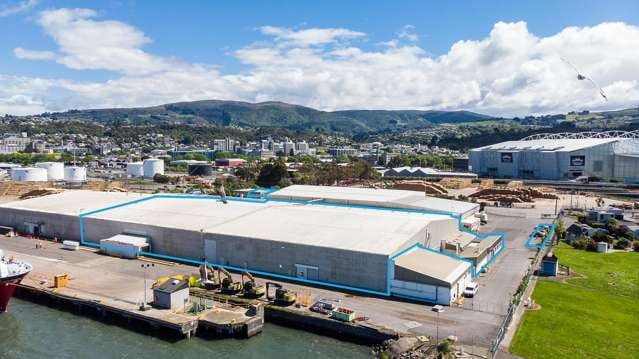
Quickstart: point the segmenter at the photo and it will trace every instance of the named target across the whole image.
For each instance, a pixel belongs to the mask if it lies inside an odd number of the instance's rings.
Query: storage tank
[[[85,167],[75,166],[68,166],[64,168],[64,178],[65,182],[82,182],[86,181],[86,169]]]
[[[190,164],[188,167],[188,174],[192,176],[212,176],[213,174],[213,166],[210,164],[206,164],[203,163],[199,164]]]
[[[143,174],[145,178],[153,178],[157,174],[164,174],[164,161],[160,159],[156,159],[152,158],[153,159],[147,159],[143,161]]]
[[[19,181],[46,182],[47,180],[47,170],[43,168],[31,167],[22,167],[18,168],[12,168],[10,171],[11,176],[11,180],[15,181]]]
[[[47,175],[49,181],[59,181],[64,179],[64,162],[40,162],[36,163],[36,167],[46,169]]]
[[[130,162],[132,163],[127,163],[127,174],[134,177],[141,177],[144,175],[143,164],[142,162]]]

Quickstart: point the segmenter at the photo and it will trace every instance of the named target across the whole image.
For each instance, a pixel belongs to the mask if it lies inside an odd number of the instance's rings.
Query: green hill
[[[352,134],[422,128],[444,123],[458,123],[482,121],[493,117],[466,111],[427,111],[401,110],[395,111],[373,110],[355,110],[330,112],[317,110],[307,107],[279,102],[252,103],[233,101],[207,100],[205,101],[183,102],[143,108],[128,108],[73,110],[51,115],[59,119],[96,121],[105,123],[109,122],[122,122],[136,124],[158,124],[162,123],[181,124],[211,124],[221,126],[229,126],[275,128],[283,128],[291,130],[319,130]]]

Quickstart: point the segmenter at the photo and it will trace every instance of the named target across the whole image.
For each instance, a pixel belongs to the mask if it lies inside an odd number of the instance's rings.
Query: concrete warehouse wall
[[[434,249],[439,250],[441,240],[445,240],[450,239],[452,234],[457,233],[459,225],[457,219],[452,219],[440,220],[431,222],[427,227],[428,232],[430,236],[430,245],[425,244],[426,238],[426,233],[423,234],[421,243],[430,248]],[[415,241],[410,244],[417,243]]]
[[[125,233],[148,236],[151,248],[151,252],[161,254],[182,258],[200,261],[203,256],[203,241],[200,232],[156,226],[104,219],[84,217],[84,240],[89,242],[98,243],[102,239],[110,237],[118,234]]]
[[[59,238],[79,241],[79,225],[78,216],[49,213],[9,208],[0,208],[0,225],[13,227],[20,233],[26,233],[27,229],[25,222],[41,224],[41,236],[51,238],[55,237]]]
[[[150,238],[151,252],[176,257],[199,261],[205,254],[205,241],[215,240],[216,256],[206,255],[208,262],[280,274],[292,277],[297,276],[295,263],[319,267],[317,280],[332,283],[385,292],[387,281],[387,256],[351,251],[242,237],[230,236],[169,228],[87,217],[84,217],[84,240],[96,243],[101,239],[125,232],[145,235]]]
[[[615,170],[614,177],[618,178],[622,178],[629,182],[636,182],[639,178],[639,157],[634,156],[630,155],[616,155],[614,158],[614,163],[615,165],[614,172]]]
[[[212,234],[208,234],[206,238],[216,241],[217,255],[217,263],[244,268],[250,268],[293,277],[297,275],[295,264],[305,265],[318,267],[318,281],[346,285],[355,287],[380,291],[385,291],[387,283],[387,270],[388,256],[330,248],[263,240],[241,237]]]

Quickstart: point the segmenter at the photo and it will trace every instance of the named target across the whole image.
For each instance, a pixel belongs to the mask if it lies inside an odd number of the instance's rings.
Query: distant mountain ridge
[[[89,120],[99,122],[125,122],[138,124],[149,123],[213,124],[220,126],[233,125],[243,127],[283,128],[291,130],[319,130],[349,134],[354,134],[422,128],[447,123],[454,124],[468,122],[474,122],[495,119],[490,116],[467,111],[374,110],[362,110],[322,111],[303,106],[279,102],[271,102],[253,103],[237,101],[211,100],[182,102],[150,107],[76,110],[51,114],[58,119],[79,120]]]

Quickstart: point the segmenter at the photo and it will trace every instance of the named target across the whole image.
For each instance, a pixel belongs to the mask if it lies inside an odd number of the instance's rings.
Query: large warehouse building
[[[469,153],[469,169],[481,177],[550,180],[561,180],[572,179],[582,176],[590,176],[602,178],[614,178],[630,182],[639,182],[639,132],[608,131],[604,132],[545,134],[531,136],[518,141],[510,141],[473,149]]]
[[[359,205],[365,205],[379,207],[413,209],[445,214],[450,214],[464,218],[468,218],[479,212],[480,205],[475,203],[451,200],[428,196],[423,192],[404,190],[325,186],[293,185],[271,193],[267,196],[272,199],[282,199],[304,201],[316,201],[320,200],[329,203]]]
[[[380,295],[404,296],[447,305],[460,295],[465,286],[491,258],[497,255],[504,245],[500,236],[477,236],[460,229],[459,218],[444,214],[380,207],[336,204],[322,202],[269,199],[259,200],[232,198],[222,201],[215,197],[176,195],[148,195],[70,190],[60,193],[0,205],[0,225],[13,227],[19,232],[79,241],[94,246],[113,236],[128,235],[145,238],[149,244],[148,255],[197,263],[205,256],[209,262],[234,270],[246,270],[259,274]],[[486,247],[481,252],[492,257],[479,262],[464,253]]]

